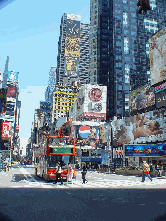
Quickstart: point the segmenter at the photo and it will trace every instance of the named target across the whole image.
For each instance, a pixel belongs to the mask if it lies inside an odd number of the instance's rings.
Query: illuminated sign
[[[71,154],[74,152],[72,150],[74,149],[71,148],[50,148],[50,154]]]
[[[91,100],[96,102],[101,100],[102,96],[102,91],[100,89],[96,88],[92,88],[89,92],[89,96]]]
[[[166,105],[166,90],[164,91],[160,91],[160,92],[155,94],[156,96],[156,107],[159,108]]]
[[[7,95],[7,89],[2,89],[4,88],[0,89],[0,113],[4,113],[6,110]]]
[[[150,59],[150,63],[151,81],[151,85],[154,85],[165,80],[166,78],[166,68],[165,64],[166,56],[166,52],[165,48],[166,42],[166,27],[158,32],[150,38],[149,44],[150,52],[149,50]]]
[[[17,98],[16,97],[16,87],[12,86],[8,86],[7,89],[7,97]]]
[[[9,122],[3,122],[2,125],[2,136],[1,134],[2,139],[8,139],[9,137]]]
[[[125,145],[125,156],[165,156],[166,154],[166,144],[156,144],[152,145],[148,144],[150,145]]]
[[[148,108],[149,107],[155,105],[155,97],[154,88],[151,87],[150,84],[147,84],[143,86],[134,90],[130,93],[130,100],[131,112],[134,111],[135,111]]]
[[[155,93],[159,92],[166,89],[166,82],[163,83],[157,86],[155,86]]]
[[[75,57],[79,57],[80,45],[80,38],[76,38],[66,37],[65,40],[65,56]]]

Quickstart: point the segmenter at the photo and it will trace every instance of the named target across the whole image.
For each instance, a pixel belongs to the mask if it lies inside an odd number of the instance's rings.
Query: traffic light
[[[139,6],[138,14],[141,14],[142,12],[143,10],[145,14],[146,14],[148,10],[151,10],[149,2],[149,0],[139,0],[137,4],[138,8]]]

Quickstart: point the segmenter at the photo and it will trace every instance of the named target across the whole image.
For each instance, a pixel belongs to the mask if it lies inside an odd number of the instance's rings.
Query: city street
[[[102,174],[92,171],[88,172],[87,177],[88,183],[84,185],[82,184],[81,175],[81,171],[77,171],[77,179],[72,184],[56,185],[51,182],[44,181],[40,178],[34,175],[34,168],[27,166],[14,166],[11,171],[5,172],[1,172],[0,187],[0,208],[1,216],[5,220],[64,220],[68,221],[77,220],[113,220],[117,221],[124,220],[139,220],[143,221],[152,220],[163,220],[166,206],[166,201],[164,197],[165,193],[166,181],[165,179],[154,179],[152,183],[147,179],[143,185],[141,182],[141,177],[131,176],[122,176],[114,174]]]
[[[81,171],[77,169],[77,173],[76,180],[73,180],[73,184],[64,182],[64,185],[60,185],[60,182],[56,185],[51,182],[45,181],[35,175],[33,166],[14,165],[16,166],[13,166],[11,171],[7,172],[1,172],[0,187],[5,187],[9,188],[13,187],[20,188],[18,187],[37,188],[91,188],[144,188],[142,189],[147,188],[145,189],[154,188],[156,189],[161,188],[166,188],[166,179],[162,178],[163,177],[160,178],[154,177],[152,183],[147,177],[144,183],[141,182],[142,177],[136,176],[127,176],[115,174],[111,174],[99,173],[96,171],[88,171],[86,178],[89,182],[85,184],[82,184],[82,178]]]

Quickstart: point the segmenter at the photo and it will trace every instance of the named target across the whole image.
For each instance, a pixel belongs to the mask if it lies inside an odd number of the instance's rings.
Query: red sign
[[[9,122],[3,122],[2,125],[2,136],[1,134],[2,139],[8,139],[9,137]]]
[[[7,97],[11,97],[15,98],[16,96],[16,88],[12,86],[8,86],[7,91]]]
[[[102,91],[100,89],[96,88],[92,88],[89,92],[89,96],[91,100],[96,102],[101,100],[102,98]]]
[[[19,130],[19,126],[20,125],[16,126],[15,130]]]

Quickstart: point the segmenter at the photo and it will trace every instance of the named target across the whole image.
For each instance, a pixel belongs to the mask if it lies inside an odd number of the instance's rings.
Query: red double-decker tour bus
[[[72,167],[74,171],[73,176],[73,178],[76,178],[75,157],[76,153],[75,152],[75,138],[67,136],[54,136],[44,135],[44,137],[43,141],[38,148],[34,151],[35,169],[35,173],[36,175],[41,177],[45,180],[55,180],[56,178],[55,167],[57,162],[60,162],[62,170],[62,178],[67,180],[68,168],[69,163]]]

